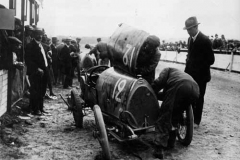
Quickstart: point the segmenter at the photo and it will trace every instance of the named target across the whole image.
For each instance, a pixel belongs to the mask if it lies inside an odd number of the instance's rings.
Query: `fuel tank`
[[[142,30],[137,29],[132,27],[125,24],[120,24],[108,41],[108,49],[109,53],[112,58],[112,66],[119,68],[120,68],[126,72],[134,76],[136,76],[136,65],[139,52],[142,45],[149,35],[149,34]]]
[[[147,118],[147,120],[149,125],[152,125],[157,120],[159,113],[159,108],[158,101],[155,94],[151,87],[144,79],[140,78],[136,78],[117,68],[111,67],[100,74],[96,84],[96,87],[98,95],[98,102],[101,110],[118,118],[122,112],[127,111],[131,113],[136,120],[137,124],[137,127],[141,127],[144,123]]]

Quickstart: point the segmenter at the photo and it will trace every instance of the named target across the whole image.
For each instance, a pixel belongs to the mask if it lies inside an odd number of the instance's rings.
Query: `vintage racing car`
[[[146,31],[139,30],[124,24],[121,24],[109,39],[108,46],[109,52],[112,58],[112,67],[104,66],[95,66],[81,71],[80,84],[80,90],[75,89],[71,90],[71,107],[73,111],[73,116],[77,127],[82,127],[83,123],[84,109],[90,107],[94,112],[95,120],[96,124],[96,128],[93,132],[94,137],[98,138],[99,141],[102,148],[105,159],[111,159],[109,147],[108,136],[112,136],[120,142],[132,140],[137,138],[142,134],[154,129],[154,125],[159,115],[159,102],[153,90],[148,82],[144,80],[141,76],[135,73],[138,54],[141,47],[144,42],[149,35]],[[191,105],[182,114],[182,119],[179,123],[178,132],[178,140],[184,145],[188,145],[191,143],[193,132],[193,115]]]

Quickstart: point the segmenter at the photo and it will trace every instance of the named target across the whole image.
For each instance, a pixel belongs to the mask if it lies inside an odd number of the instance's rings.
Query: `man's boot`
[[[164,156],[163,149],[162,147],[159,148],[154,150],[153,155],[155,157],[161,159],[163,159]]]
[[[169,132],[169,135],[168,144],[167,148],[172,149],[170,148],[174,148],[177,134],[177,130],[173,130]]]

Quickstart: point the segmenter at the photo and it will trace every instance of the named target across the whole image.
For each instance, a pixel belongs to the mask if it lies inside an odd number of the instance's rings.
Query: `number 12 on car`
[[[126,84],[126,80],[124,78],[122,81],[121,77],[116,83],[114,87],[113,94],[112,95],[112,99],[114,99],[118,102],[120,102],[118,103],[122,102],[120,95],[124,89]]]

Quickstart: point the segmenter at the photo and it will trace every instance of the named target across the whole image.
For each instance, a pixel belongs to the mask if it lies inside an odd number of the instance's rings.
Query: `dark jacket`
[[[155,77],[155,70],[159,62],[161,55],[161,54],[159,50],[160,49],[156,49],[155,53],[147,53],[143,52],[143,51],[139,53],[137,63],[137,74],[143,75],[141,76],[150,84],[154,81]]]
[[[103,42],[99,42],[89,53],[90,54],[94,53],[94,54],[97,60],[98,59],[101,58],[99,59],[109,58],[107,46],[107,43]],[[99,55],[96,53],[99,52]]]
[[[164,146],[165,146],[166,148],[170,129],[171,130],[172,126],[177,127],[178,122],[181,114],[185,107],[192,103],[196,102],[199,96],[199,89],[198,85],[193,79],[191,76],[184,72],[174,68],[166,68],[161,71],[161,72],[156,80],[152,83],[152,87],[154,91],[157,95],[160,90],[163,89],[163,96],[161,100],[163,101],[161,105],[160,112],[160,116],[158,120],[156,122],[156,129],[160,135],[156,136],[155,142],[159,145]]]
[[[70,55],[71,51],[69,47],[67,45],[63,45],[65,46],[61,49],[59,56],[60,60],[64,65],[67,69],[68,68],[72,66],[72,59]]]
[[[200,32],[199,32],[198,36],[197,36],[195,41],[193,42],[191,37],[189,37],[188,42],[188,52],[186,61],[186,65],[185,72],[191,75],[195,81],[202,81],[209,82],[211,78],[210,70],[210,66],[214,63],[215,59],[213,50],[212,49],[211,40],[210,42],[209,38]]]
[[[46,68],[44,59],[43,55],[41,51],[41,47],[39,46],[39,42],[38,44],[34,39],[28,44],[27,43],[25,55],[25,59],[27,67],[27,74],[30,75],[37,72],[38,68],[39,68],[45,71]]]

